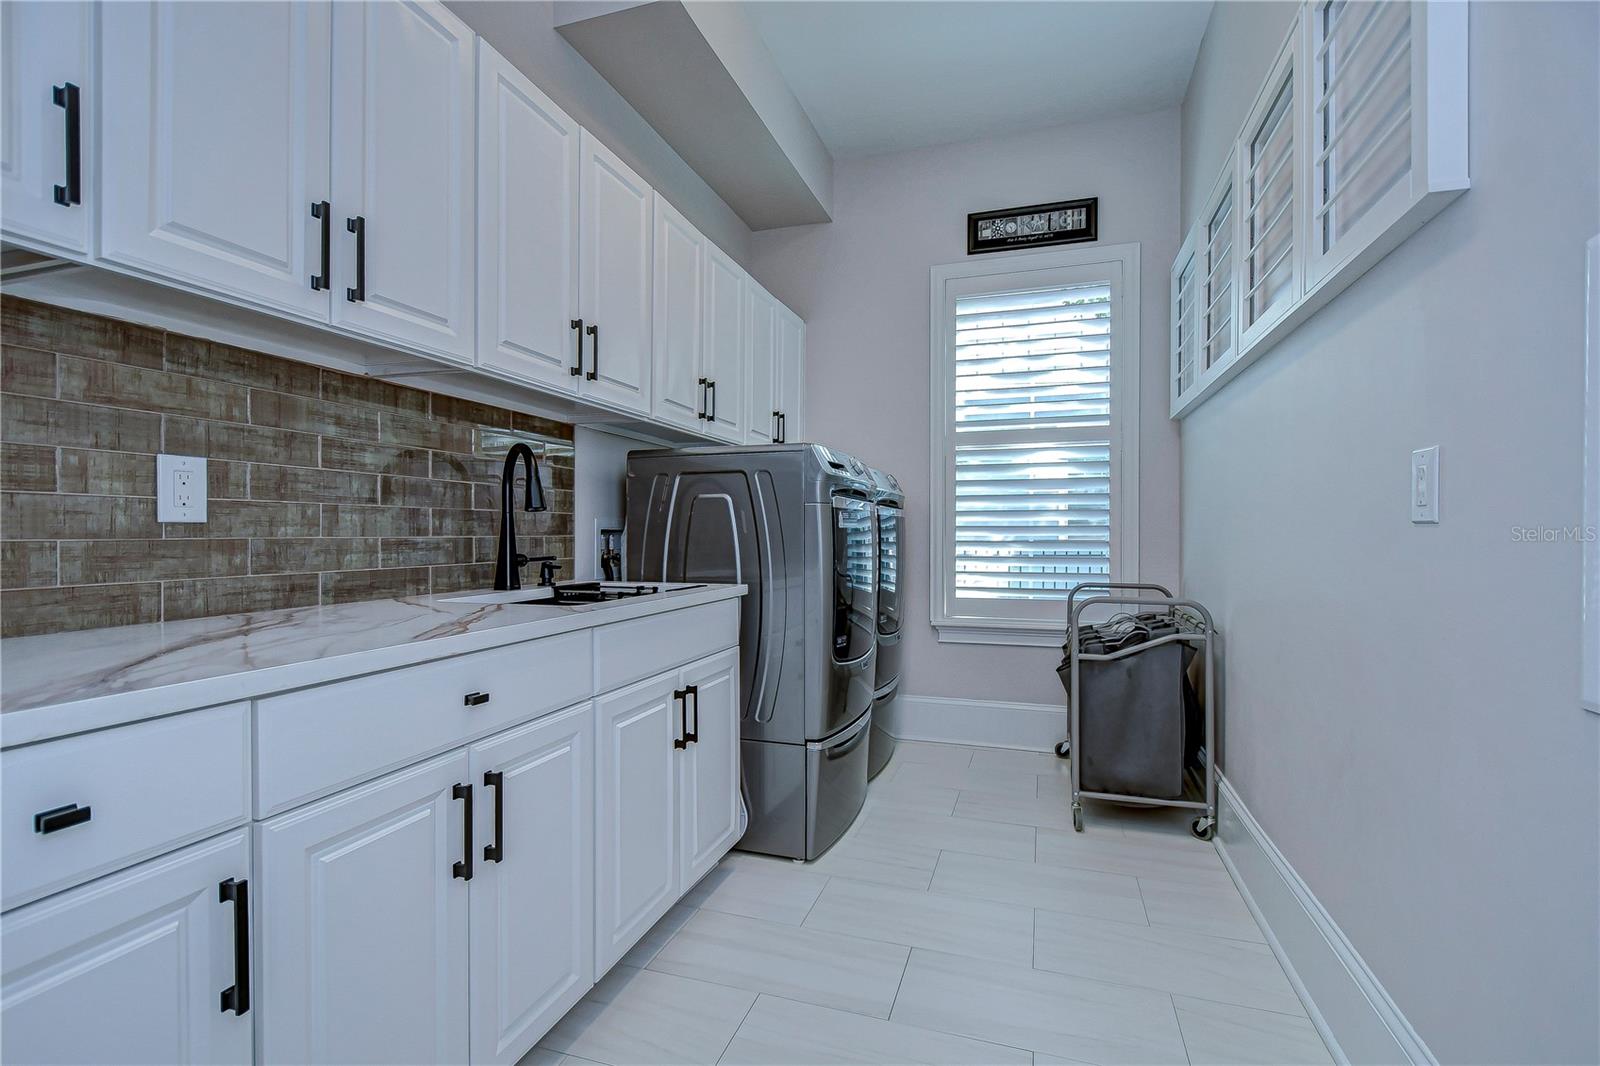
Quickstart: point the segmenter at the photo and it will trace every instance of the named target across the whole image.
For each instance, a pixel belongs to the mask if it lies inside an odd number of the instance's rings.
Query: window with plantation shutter
[[[953,628],[990,625],[1040,631],[1064,630],[1067,596],[1079,583],[1110,580],[1119,561],[1120,435],[1128,420],[1120,398],[1127,361],[1122,357],[1138,310],[1128,302],[1126,262],[1080,251],[1015,257],[1025,263],[1035,257],[1062,265],[946,279],[941,293],[940,366],[943,477],[941,554],[935,578],[946,624]]]

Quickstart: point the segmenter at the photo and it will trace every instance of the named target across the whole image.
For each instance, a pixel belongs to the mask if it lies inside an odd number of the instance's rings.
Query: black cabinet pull
[[[787,443],[786,418],[786,413],[780,411],[778,414],[778,443]]]
[[[244,1015],[250,1008],[250,926],[248,881],[230,878],[219,883],[219,902],[234,904],[234,985],[221,992],[221,1012],[232,1010],[236,1015]]]
[[[499,771],[487,771],[484,775],[484,785],[495,789],[494,808],[494,843],[485,846],[483,856],[485,860],[498,863],[502,861],[503,853],[503,773]]]
[[[687,715],[688,697],[693,697],[694,703],[694,727],[691,731],[685,722],[684,738],[685,744],[698,742],[698,687],[694,685],[687,685],[683,691],[685,696],[684,703],[685,716]]]
[[[312,203],[311,208],[312,217],[320,220],[320,274],[314,274],[309,281],[314,292],[331,288],[330,251],[331,238],[330,234],[331,206],[327,200]]]
[[[680,703],[680,736],[674,736],[673,745],[675,749],[685,749],[688,742],[687,736],[688,732],[687,715],[687,689],[674,691],[673,698]]]
[[[54,203],[63,206],[81,205],[81,140],[80,91],[78,86],[70,82],[52,88],[53,103],[65,110],[65,185],[54,185]]]
[[[452,800],[464,800],[463,817],[464,844],[463,859],[452,864],[452,876],[469,882],[473,875],[472,833],[473,813],[472,785],[455,784],[452,790]]]
[[[779,426],[780,411],[774,410],[771,415],[772,439],[775,444],[781,441],[781,434]]]
[[[42,834],[53,833],[89,821],[91,817],[92,807],[88,805],[69,804],[38,813],[34,817],[35,831]]]
[[[716,419],[716,381],[714,379],[707,381],[709,405],[709,409],[706,416],[707,421],[714,422]]]
[[[697,418],[703,420],[708,419],[709,399],[709,393],[708,389],[709,379],[702,377],[697,380],[701,390],[699,410],[697,414]]]
[[[464,705],[468,707],[477,707],[489,703],[490,699],[490,694],[486,692],[473,692],[464,696]]]
[[[598,380],[598,364],[600,348],[597,323],[585,326],[584,332],[593,338],[591,349],[590,369],[586,375],[588,380]]]
[[[577,332],[577,361],[575,366],[568,369],[571,376],[580,376],[583,372],[583,343],[584,323],[582,318],[570,319],[570,328]]]
[[[365,302],[365,220],[363,215],[347,219],[347,231],[354,234],[356,238],[356,283],[354,288],[347,288],[347,300],[351,302]]]

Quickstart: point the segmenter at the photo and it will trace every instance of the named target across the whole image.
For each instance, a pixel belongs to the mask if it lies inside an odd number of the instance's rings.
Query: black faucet
[[[519,442],[513,445],[506,458],[502,473],[501,492],[501,520],[494,587],[496,591],[520,590],[520,567],[529,561],[527,557],[518,553],[516,546],[513,506],[514,487],[517,459],[522,458],[526,472],[526,481],[524,510],[530,512],[547,510],[547,505],[534,454],[527,444]]]

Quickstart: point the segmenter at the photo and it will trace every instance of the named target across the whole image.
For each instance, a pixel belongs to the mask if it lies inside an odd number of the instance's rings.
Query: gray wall
[[[833,223],[755,233],[751,273],[807,321],[806,438],[839,447],[899,476],[909,495],[903,614],[907,631],[902,690],[913,695],[1061,704],[1061,689],[1054,673],[1059,650],[939,644],[930,622],[928,581],[929,403],[928,268],[965,259],[965,221],[968,212],[1089,195],[1100,196],[1100,237],[1104,243],[1138,242],[1141,246],[1142,338],[1140,553],[1144,576],[1167,583],[1177,579],[1177,432],[1167,415],[1167,274],[1178,245],[1178,114],[1167,112],[836,163]]]
[[[748,266],[751,230],[601,75],[554,30],[554,3],[529,0],[513,3],[490,0],[450,0],[446,5],[575,119],[621,157],[715,243],[742,265]]]
[[[1266,830],[1337,920],[1436,1055],[1443,1061],[1594,1062],[1600,1055],[1596,1029],[1600,718],[1578,710],[1579,545],[1517,542],[1512,527],[1580,522],[1585,241],[1600,228],[1597,5],[1476,3],[1471,6],[1471,190],[1182,424],[1184,588],[1215,611],[1228,643],[1226,773]],[[1186,204],[1208,189],[1283,31],[1283,12],[1259,5],[1218,3],[1183,111]],[[1410,450],[1441,445],[1440,525],[1411,526],[1406,509]]]

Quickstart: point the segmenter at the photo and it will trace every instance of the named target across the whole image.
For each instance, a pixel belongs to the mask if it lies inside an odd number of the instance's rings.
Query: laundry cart
[[[1068,737],[1057,746],[1057,754],[1070,757],[1071,804],[1075,831],[1083,831],[1083,798],[1153,806],[1169,806],[1197,810],[1190,830],[1201,839],[1211,840],[1216,828],[1215,629],[1211,614],[1198,602],[1178,598],[1162,585],[1108,582],[1080,585],[1068,595],[1069,634],[1059,672],[1068,697]],[[1086,609],[1108,604],[1116,612],[1106,621],[1090,624],[1083,619]]]

